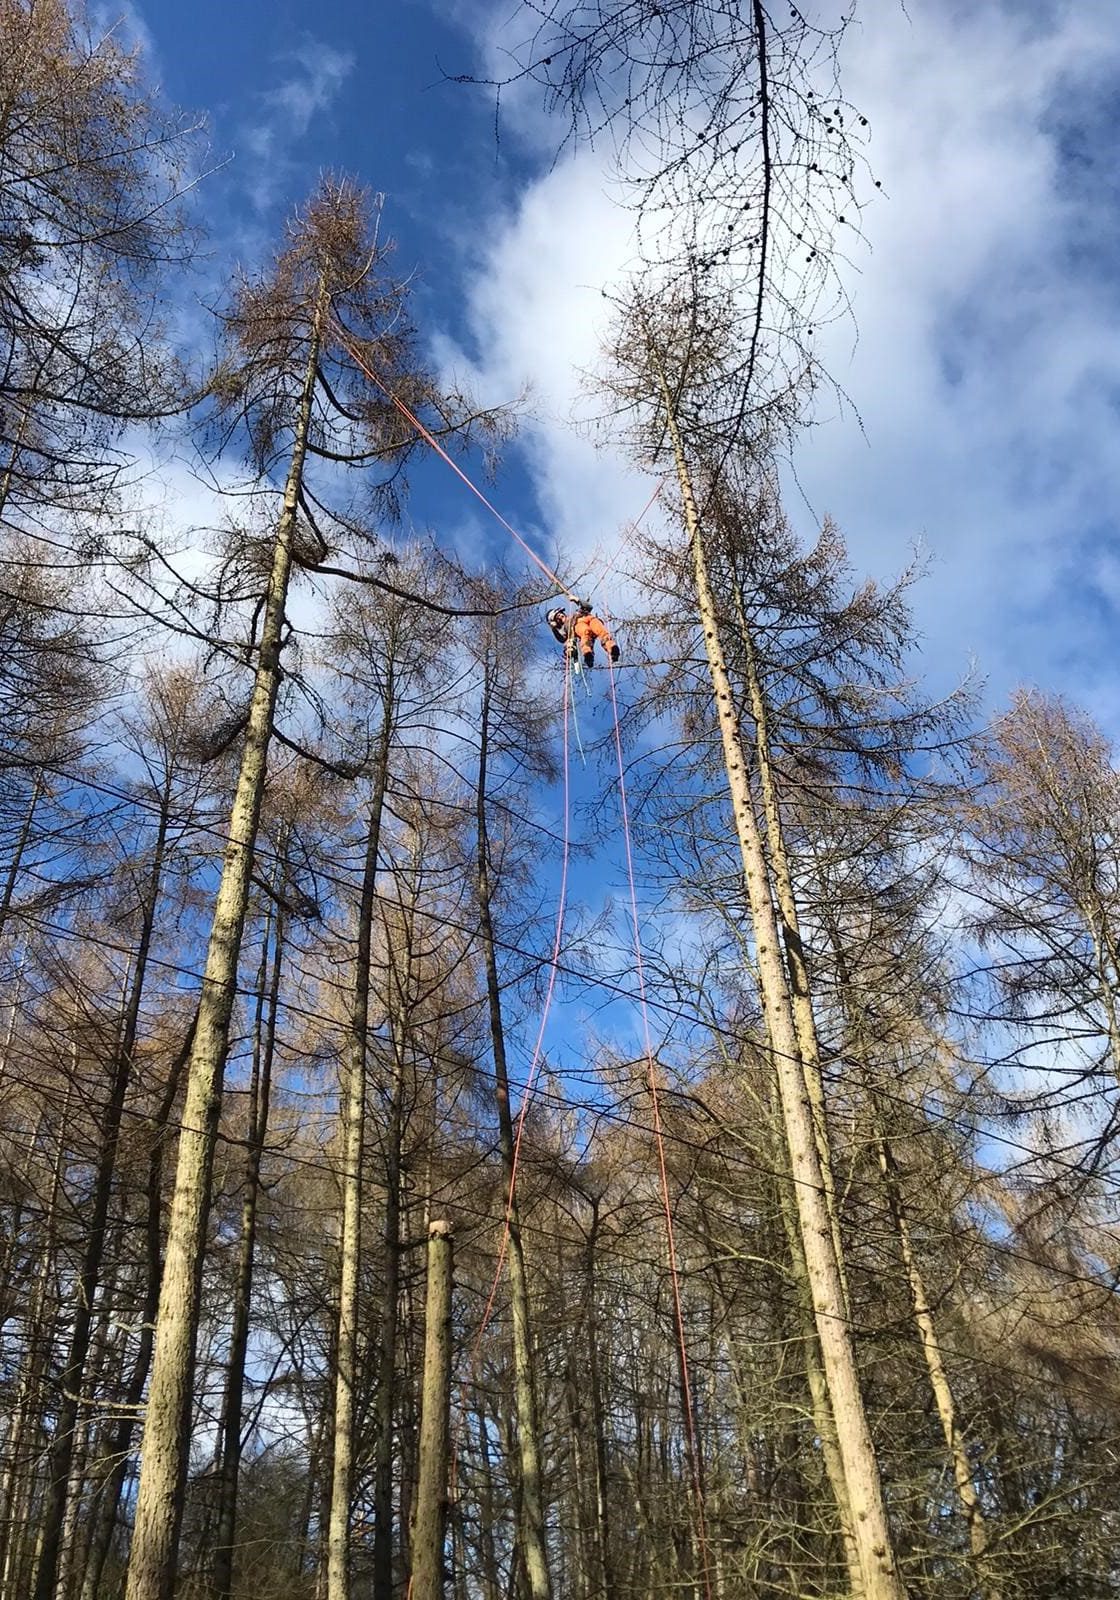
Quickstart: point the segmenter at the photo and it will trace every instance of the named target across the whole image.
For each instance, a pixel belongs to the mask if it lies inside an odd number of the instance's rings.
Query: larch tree
[[[410,1584],[415,1600],[440,1600],[445,1591],[444,1572],[450,1442],[449,1428],[452,1364],[453,1239],[448,1222],[434,1219],[429,1225],[427,1294],[425,1306],[425,1351],[417,1491]]]
[[[199,698],[188,672],[148,673],[139,710],[123,720],[122,744],[133,749],[144,775],[136,799],[151,811],[150,839],[138,840],[127,869],[135,899],[135,911],[119,910],[117,920],[135,923],[134,946],[104,1086],[104,1101],[98,1121],[98,1150],[88,1209],[88,1229],[77,1278],[75,1312],[65,1364],[59,1376],[59,1402],[48,1466],[49,1494],[42,1516],[40,1552],[35,1591],[38,1600],[48,1600],[56,1591],[65,1517],[76,1496],[70,1490],[74,1452],[78,1437],[79,1410],[108,1241],[108,1227],[123,1119],[131,1090],[157,918],[165,899],[169,860],[198,801],[201,779],[189,752]]]
[[[162,107],[147,81],[139,52],[122,46],[119,32],[76,0],[5,0],[0,9],[0,36],[7,42],[0,65],[0,523],[57,537],[59,516],[81,515],[81,537],[92,538],[89,516],[103,510],[129,458],[118,446],[124,425],[157,419],[183,407],[184,381],[158,325],[161,286],[171,268],[183,269],[195,245],[183,200],[192,183],[200,125]]]
[[[969,872],[967,887],[976,904],[974,926],[982,942],[1005,958],[995,964],[994,987],[1004,1005],[1007,1024],[1043,1039],[1059,1028],[1068,1042],[1076,1039],[1087,1075],[1105,1068],[1120,1079],[1120,837],[1117,830],[1120,778],[1108,740],[1086,715],[1053,696],[1022,689],[987,737],[976,742],[977,787],[961,807]]]
[[[257,831],[288,638],[288,598],[294,568],[333,573],[330,539],[353,534],[353,524],[331,523],[308,478],[311,460],[369,469],[383,510],[393,508],[406,459],[420,440],[391,397],[437,412],[435,425],[446,430],[460,425],[462,405],[442,397],[414,360],[403,287],[385,276],[385,247],[372,235],[367,198],[350,184],[328,180],[290,225],[287,242],[269,273],[243,283],[223,324],[226,355],[210,384],[217,409],[231,438],[243,426],[263,488],[282,463],[284,484],[271,536],[247,547],[239,566],[262,577],[247,643],[253,670],[250,699],[223,742],[241,736],[240,765],[210,935],[190,1062],[146,1416],[128,1588],[129,1600],[166,1600],[174,1584],[189,1439],[188,1419],[212,1167]]]
[[[301,882],[304,851],[317,811],[321,809],[321,777],[308,762],[296,760],[286,772],[272,777],[266,797],[267,861],[258,880],[262,905],[256,909],[260,930],[260,952],[252,999],[251,1049],[247,1095],[244,1174],[242,1178],[228,1350],[221,1397],[216,1452],[216,1501],[209,1581],[215,1600],[229,1600],[235,1589],[240,1474],[245,1440],[246,1378],[249,1365],[262,1202],[266,1170],[267,1145],[277,1068],[278,1036],[283,1022],[284,962],[290,958],[291,923],[318,916],[317,903]]]
[[[378,1597],[392,1596],[394,1399],[400,1263],[400,1170],[404,1117],[402,980],[400,961],[407,963],[405,940],[398,945],[378,898],[388,795],[401,784],[401,747],[412,726],[431,715],[440,695],[432,680],[431,661],[439,652],[447,624],[425,608],[396,594],[363,599],[337,618],[332,670],[342,678],[369,751],[362,778],[363,796],[358,806],[361,867],[354,911],[354,955],[341,1094],[342,1204],[340,1224],[329,1538],[327,1543],[326,1586],[327,1600],[347,1600],[351,1590],[351,1534],[359,1408],[360,1286],[371,1043],[380,1037],[390,1062],[384,1137],[386,1171],[380,1336],[380,1370],[376,1402],[373,1582]],[[408,585],[434,598],[439,588],[421,562],[395,564],[393,573]],[[384,977],[378,977],[375,947],[384,944]]]
[[[749,746],[743,736],[717,591],[713,587],[706,491],[712,462],[724,462],[732,445],[726,423],[740,437],[745,406],[756,408],[756,449],[762,444],[764,430],[779,430],[795,412],[797,394],[789,393],[763,407],[752,395],[751,317],[694,273],[684,298],[635,290],[622,316],[607,384],[630,427],[643,463],[656,469],[664,462],[678,483],[680,517],[691,562],[695,612],[709,669],[713,707],[720,736],[728,792],[753,929],[759,988],[777,1083],[801,1239],[837,1439],[864,1600],[898,1600],[904,1592],[892,1541],[878,1463],[861,1392],[844,1292],[843,1267],[821,1162],[821,1126],[797,1028],[787,951],[783,943],[771,857],[782,848],[779,840],[765,837],[765,802],[751,788]]]

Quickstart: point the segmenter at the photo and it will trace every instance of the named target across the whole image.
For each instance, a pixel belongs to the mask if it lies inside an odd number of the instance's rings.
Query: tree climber
[[[594,643],[597,638],[613,663],[617,663],[620,655],[619,647],[600,618],[594,614],[590,601],[579,601],[576,613],[568,613],[558,606],[549,611],[546,619],[554,636],[565,648],[567,659],[574,660],[577,651],[581,654],[584,667],[591,668],[594,664]]]

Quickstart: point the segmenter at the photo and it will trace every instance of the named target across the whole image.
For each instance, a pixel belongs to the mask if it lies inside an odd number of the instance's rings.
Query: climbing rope
[[[378,387],[396,409],[487,509],[559,591],[576,604],[579,599],[563,582],[554,570],[537,554],[519,532],[502,514],[459,466],[420,419],[364,361],[343,325],[335,317],[334,326],[345,349],[366,377]]]

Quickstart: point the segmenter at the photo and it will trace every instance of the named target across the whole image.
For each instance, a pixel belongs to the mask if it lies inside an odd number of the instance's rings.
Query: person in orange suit
[[[581,601],[575,613],[570,614],[555,606],[546,616],[554,637],[564,646],[570,659],[578,651],[586,668],[594,666],[594,643],[598,639],[612,663],[617,663],[620,655],[619,647],[600,618],[595,615],[589,602]]]

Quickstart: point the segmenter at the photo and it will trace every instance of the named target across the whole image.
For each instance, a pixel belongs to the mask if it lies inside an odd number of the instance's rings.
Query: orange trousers
[[[575,644],[586,658],[594,655],[594,644],[597,639],[608,656],[615,647],[615,641],[601,619],[594,615],[577,615],[572,623],[570,628]]]

